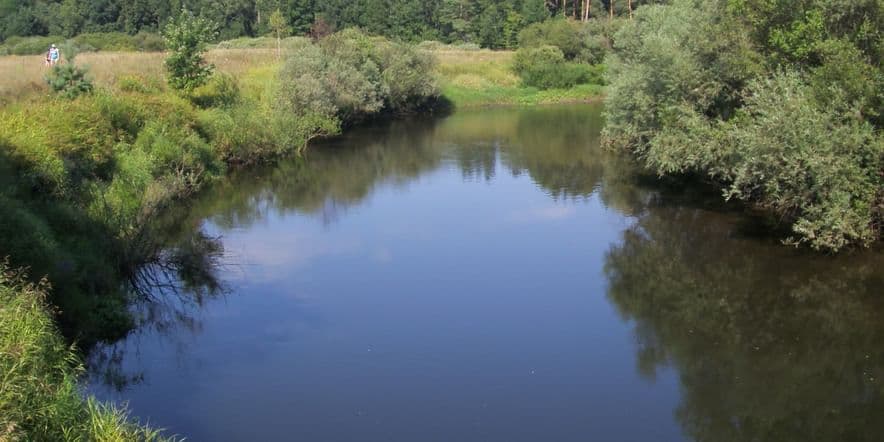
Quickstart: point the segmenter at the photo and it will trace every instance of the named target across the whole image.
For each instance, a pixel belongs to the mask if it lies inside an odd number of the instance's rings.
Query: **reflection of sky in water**
[[[124,358],[124,368],[144,371],[145,381],[116,394],[97,388],[102,395],[129,400],[134,413],[196,440],[382,440],[537,440],[550,436],[560,440],[591,434],[619,434],[637,441],[658,434],[679,434],[671,416],[677,399],[675,379],[663,373],[653,385],[637,378],[631,334],[605,301],[601,262],[605,248],[627,222],[594,199],[555,202],[525,174],[497,173],[490,180],[466,177],[455,163],[448,162],[412,181],[379,185],[365,200],[347,206],[345,215],[328,222],[310,213],[270,210],[260,222],[223,229],[208,221],[207,232],[222,236],[226,254],[236,263],[223,277],[232,287],[231,293],[200,311],[203,328],[176,352],[169,352],[168,343],[182,338],[144,335],[137,339],[138,355]],[[497,159],[492,169],[507,170]],[[636,426],[636,415],[648,422]]]
[[[503,440],[680,440],[693,412],[704,418],[705,407],[684,410],[686,385],[712,398],[725,393],[694,379],[682,380],[667,358],[684,356],[682,342],[663,342],[685,326],[642,314],[643,305],[632,306],[634,290],[647,289],[644,299],[671,283],[690,298],[740,293],[740,287],[728,287],[742,262],[725,260],[768,250],[733,240],[733,217],[677,206],[644,214],[652,195],[629,186],[622,170],[603,163],[596,149],[571,162],[573,144],[595,145],[598,127],[557,140],[543,132],[572,114],[592,120],[594,112],[584,109],[532,111],[536,130],[518,133],[539,147],[498,142],[511,120],[529,111],[510,110],[457,115],[438,126],[425,127],[386,147],[360,147],[326,157],[343,174],[316,189],[300,187],[286,207],[279,194],[257,186],[249,204],[260,209],[258,219],[210,213],[204,224],[209,235],[221,235],[230,266],[220,272],[231,291],[193,312],[200,327],[163,333],[146,331],[121,344],[123,372],[144,373],[144,381],[117,393],[99,383],[89,387],[101,397],[129,401],[135,415],[195,440]],[[635,277],[612,284],[610,271],[615,259],[633,259],[635,266],[650,265],[648,277],[636,266]],[[707,361],[702,350],[693,370],[732,364],[729,354]],[[683,281],[666,271],[686,261]],[[667,231],[659,257],[651,237]],[[368,131],[376,137],[400,133],[395,129]],[[390,177],[379,170],[420,171]],[[700,319],[717,311],[701,311]]]

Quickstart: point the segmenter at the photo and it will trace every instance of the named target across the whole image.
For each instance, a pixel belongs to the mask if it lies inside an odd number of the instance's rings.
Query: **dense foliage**
[[[33,284],[25,282],[23,276],[9,271],[5,264],[0,263],[0,358],[0,378],[4,379],[0,393],[0,440],[9,441],[25,440],[34,441],[155,441],[164,440],[157,432],[131,423],[124,412],[101,404],[91,398],[83,399],[76,379],[82,370],[77,357],[57,332],[46,302],[47,284]]]
[[[559,48],[554,46],[542,46],[522,49],[516,52],[513,62],[513,69],[521,78],[525,85],[542,89],[565,88],[570,88],[576,85],[586,83],[593,83],[600,84],[602,80],[601,72],[598,67],[580,63],[566,61],[565,56]]]
[[[726,197],[749,201],[765,208],[790,225],[793,235],[789,242],[806,243],[817,249],[836,251],[850,244],[868,245],[879,238],[884,224],[884,141],[881,134],[881,111],[884,74],[881,67],[883,10],[880,1],[805,0],[797,2],[749,0],[714,1],[676,0],[671,5],[643,7],[616,36],[614,56],[609,57],[609,91],[606,136],[609,144],[632,152],[660,174],[698,174],[707,176],[724,187]]]
[[[570,88],[583,83],[604,84],[602,63],[612,44],[613,30],[620,26],[621,20],[595,19],[583,22],[561,19],[554,19],[534,24],[521,31],[518,38],[519,46],[513,61],[513,69],[522,79],[524,85],[543,89]]]
[[[186,6],[200,16],[219,24],[221,39],[269,34],[273,29],[270,18],[277,9],[295,35],[303,35],[321,29],[359,27],[373,34],[411,41],[429,40],[473,42],[489,48],[515,47],[520,29],[554,15],[582,19],[590,17],[608,17],[612,2],[616,16],[628,16],[627,6],[636,7],[659,0],[612,1],[608,0],[583,0],[571,2],[543,0],[363,0],[358,2],[341,0],[227,0],[221,3],[211,0],[180,1],[176,0],[0,0],[0,42],[14,36],[51,35],[68,38],[84,33],[121,32],[132,35],[142,32],[158,33],[175,17],[182,6]]]
[[[433,59],[429,55],[410,46],[368,36],[356,29],[349,29],[327,37],[316,44],[305,41],[289,55],[286,63],[279,73],[279,88],[275,104],[280,113],[304,116],[316,114],[349,124],[382,112],[405,113],[425,106],[439,95],[433,76]]]
[[[71,62],[60,65],[53,66],[51,72],[46,76],[46,80],[52,91],[68,99],[72,99],[82,94],[91,93],[93,89],[93,82],[87,77],[88,72],[86,68],[77,65]]]

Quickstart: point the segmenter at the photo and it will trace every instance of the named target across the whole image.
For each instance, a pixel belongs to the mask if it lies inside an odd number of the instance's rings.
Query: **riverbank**
[[[4,382],[0,386],[0,440],[7,441],[29,440],[40,441],[80,440],[97,441],[166,441],[157,431],[132,422],[124,411],[82,396],[78,384],[78,377],[83,369],[73,350],[62,339],[49,312],[53,310],[47,302],[48,285],[26,283],[21,275],[10,272],[4,265],[0,265],[0,373]]]

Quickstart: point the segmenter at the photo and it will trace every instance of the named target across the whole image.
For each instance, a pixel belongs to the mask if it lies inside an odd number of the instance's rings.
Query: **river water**
[[[601,108],[595,105],[469,110],[445,118],[405,121],[352,131],[346,136],[312,147],[303,158],[241,173],[209,190],[163,226],[170,233],[165,258],[144,280],[174,282],[152,288],[156,300],[139,308],[144,325],[125,340],[94,352],[86,388],[101,398],[127,404],[135,417],[194,441],[300,440],[305,441],[738,441],[881,440],[884,430],[884,259],[881,252],[820,256],[779,245],[743,208],[723,205],[718,194],[667,184],[637,172],[628,161],[600,147]]]

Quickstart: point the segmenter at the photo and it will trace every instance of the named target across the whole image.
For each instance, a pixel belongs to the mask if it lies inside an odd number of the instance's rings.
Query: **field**
[[[572,89],[540,91],[534,88],[521,87],[519,78],[509,68],[514,52],[503,51],[445,49],[431,50],[438,60],[437,70],[443,95],[459,107],[490,105],[537,104],[590,100],[602,94],[599,85],[582,85]],[[164,74],[163,64],[164,54],[157,52],[93,52],[80,54],[75,62],[89,67],[90,75],[98,86],[113,88],[122,77],[136,77],[161,81]],[[48,71],[41,56],[2,56],[0,60],[0,78],[4,79],[0,86],[0,105],[6,105],[16,102],[46,95],[48,91],[44,78]],[[244,74],[270,70],[279,63],[274,49],[264,48],[226,48],[209,50],[207,58],[219,71],[231,74],[243,81],[255,80],[256,76]]]

